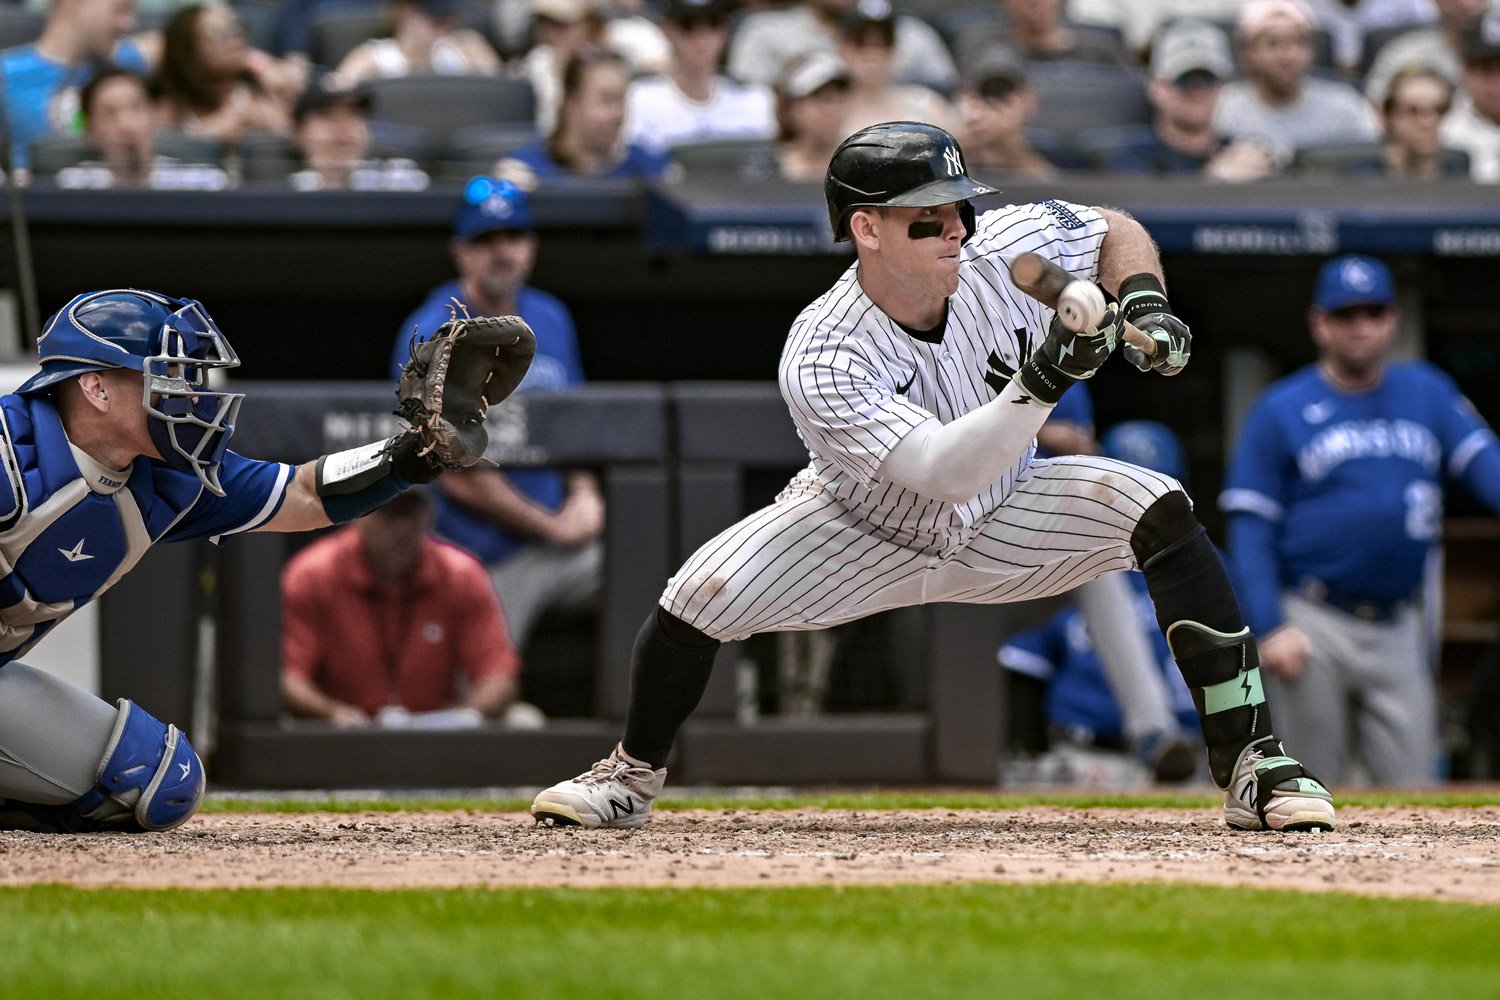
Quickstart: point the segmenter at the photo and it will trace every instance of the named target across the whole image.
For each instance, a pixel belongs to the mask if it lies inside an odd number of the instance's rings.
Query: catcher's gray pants
[[[504,561],[489,568],[491,580],[505,614],[508,630],[517,649],[523,648],[538,619],[544,612],[553,609],[584,611],[596,607],[602,581],[603,559],[603,543],[596,539],[582,545],[566,547],[541,543],[528,544]]]
[[[1351,743],[1375,784],[1409,787],[1434,783],[1438,753],[1438,714],[1435,681],[1430,672],[1422,612],[1410,605],[1389,622],[1369,622],[1289,591],[1281,601],[1286,621],[1303,629],[1312,646],[1302,676],[1291,683],[1261,670],[1275,728],[1290,753],[1323,781],[1336,784],[1349,778]]]
[[[78,687],[20,662],[0,666],[0,798],[47,805],[69,804],[94,787],[97,772],[118,715],[118,709]]]

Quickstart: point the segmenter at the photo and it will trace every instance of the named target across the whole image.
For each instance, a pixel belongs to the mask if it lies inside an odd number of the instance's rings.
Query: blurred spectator
[[[849,101],[844,126],[846,135],[880,122],[906,120],[926,122],[951,131],[956,128],[957,116],[949,102],[929,87],[919,84],[898,82],[893,77],[896,28],[896,16],[888,0],[857,0],[842,19],[839,49],[850,79]]]
[[[1028,83],[1020,59],[996,48],[971,69],[958,96],[958,108],[962,121],[957,133],[970,166],[1005,170],[1024,177],[1045,178],[1056,175],[1056,167],[1033,146],[1026,133],[1038,109],[1038,96]]]
[[[1331,37],[1334,63],[1352,79],[1356,77],[1364,56],[1365,36],[1368,32],[1405,26],[1415,28],[1433,23],[1438,17],[1432,0],[1306,0],[1315,20]]]
[[[163,29],[162,56],[154,84],[158,97],[158,121],[189,134],[211,136],[232,144],[247,132],[260,131],[287,134],[290,128],[289,108],[274,92],[267,66],[253,55],[242,26],[228,5],[215,1],[182,7],[168,19]]]
[[[603,500],[595,477],[586,471],[539,467],[496,469],[480,465],[439,479],[437,534],[478,557],[487,567],[518,647],[524,650],[539,616],[548,609],[589,610],[596,604],[602,578]],[[425,340],[449,317],[456,302],[474,315],[519,315],[535,332],[538,351],[518,392],[562,392],[584,382],[572,317],[559,299],[526,284],[534,266],[538,243],[526,194],[514,184],[480,176],[467,184],[450,249],[460,277],[435,289],[398,331],[391,364],[393,376],[408,356],[411,339]]]
[[[462,727],[504,717],[516,704],[520,663],[485,571],[471,556],[432,540],[432,501],[421,488],[397,497],[379,509],[303,548],[283,567],[282,691],[287,708],[295,715],[326,720],[341,728],[389,722],[404,726]]]
[[[849,78],[846,67],[836,56],[817,50],[795,57],[788,63],[776,87],[778,131],[776,152],[778,173],[786,179],[794,181],[823,181],[835,148],[848,134],[844,126],[847,117]]]
[[[1146,87],[1153,110],[1152,125],[1114,133],[1107,144],[1099,149],[1095,164],[1111,171],[1163,174],[1201,173],[1206,179],[1230,182],[1256,180],[1273,172],[1277,166],[1269,148],[1250,139],[1228,142],[1213,128],[1214,109],[1234,69],[1228,38],[1215,24],[1186,18],[1165,26],[1153,40]]]
[[[460,17],[465,8],[464,0],[388,0],[391,35],[366,41],[355,47],[340,63],[336,72],[343,86],[352,86],[369,79],[401,77],[411,75],[493,75],[500,70],[500,58],[480,33],[461,24]]]
[[[534,183],[567,178],[637,179],[647,181],[670,179],[676,173],[669,155],[622,140],[628,69],[622,56],[608,50],[588,49],[572,57],[564,72],[562,97],[556,127],[548,139],[515,149],[496,165],[496,172],[530,188]]]
[[[290,182],[297,190],[423,190],[431,183],[428,175],[411,159],[374,159],[370,157],[371,136],[368,120],[370,97],[363,89],[343,87],[336,75],[326,74],[310,84],[300,97],[294,110],[293,141],[304,167],[291,176]]]
[[[1441,135],[1442,124],[1453,103],[1454,89],[1450,81],[1434,71],[1420,68],[1408,68],[1398,72],[1391,82],[1390,90],[1381,104],[1381,117],[1385,135],[1383,146],[1382,172],[1391,177],[1433,178],[1450,172]]]
[[[1500,511],[1500,448],[1492,431],[1448,376],[1426,361],[1391,361],[1400,321],[1394,281],[1388,267],[1373,258],[1346,255],[1329,260],[1319,271],[1307,319],[1319,359],[1269,386],[1247,414],[1219,502],[1229,519],[1228,537],[1246,621],[1257,635],[1267,698],[1275,707],[1277,732],[1314,773],[1333,784],[1349,780],[1355,752],[1374,783],[1404,786],[1433,782],[1439,754],[1437,702],[1427,624],[1425,580],[1440,533],[1446,480],[1459,478],[1487,507]]]
[[[1012,50],[1030,64],[1042,62],[1060,62],[1118,66],[1135,64],[1135,57],[1124,45],[1118,33],[1095,26],[1074,24],[1066,18],[1064,0],[989,0],[997,6],[1000,17],[994,22],[971,25],[953,40],[954,54],[961,71],[968,71],[990,48],[998,46]]]
[[[775,131],[773,94],[763,86],[742,84],[719,73],[729,34],[730,0],[668,0],[661,23],[671,47],[671,61],[665,73],[632,80],[626,93],[625,140],[659,151],[683,143],[719,139],[770,139]]]
[[[144,73],[147,65],[137,50],[119,45],[135,23],[133,0],[53,0],[42,33],[36,42],[0,51],[0,72],[3,76],[3,105],[8,125],[10,166],[23,167],[28,163],[27,148],[36,138],[51,133],[76,134],[78,130],[79,89],[92,76],[95,64],[113,58],[123,67]]]
[[[1457,86],[1461,75],[1459,49],[1462,38],[1490,8],[1492,0],[1433,0],[1438,16],[1438,24],[1431,27],[1415,29],[1388,42],[1375,57],[1365,78],[1365,92],[1372,105],[1378,105],[1389,90],[1391,80],[1402,68],[1427,68],[1435,71]]]
[[[1444,143],[1467,152],[1470,159],[1470,178],[1481,183],[1500,183],[1500,10],[1493,10],[1465,33],[1461,45],[1463,89],[1441,127],[1441,136]]]
[[[1142,57],[1148,54],[1151,42],[1159,30],[1173,21],[1184,18],[1201,19],[1219,23],[1232,23],[1246,0],[1067,0],[1067,16],[1072,23],[1106,27],[1120,32],[1129,51]]]
[[[83,88],[80,96],[85,138],[98,160],[91,159],[59,170],[54,178],[59,187],[81,189],[136,187],[182,190],[222,190],[230,184],[227,173],[215,163],[186,163],[158,154],[155,148],[155,115],[144,77],[129,71],[113,67],[99,71]]]
[[[617,53],[624,59],[631,75],[666,72],[670,58],[670,45],[661,28],[643,16],[607,18],[599,0],[531,0],[535,43],[521,61],[520,72],[531,81],[536,100],[536,128],[539,135],[550,135],[555,128],[565,69],[574,57],[589,49],[603,49]]]
[[[1107,575],[1084,586],[1112,585],[1108,597],[1122,604],[1102,634],[1112,636],[1111,647],[1135,643],[1141,661],[1122,676],[1120,666],[1109,664],[1107,653],[1119,651],[1094,640],[1102,631],[1088,613],[1102,606],[1084,601],[1084,587],[1077,592],[1078,600],[1041,625],[1009,637],[999,651],[999,662],[1007,669],[1012,737],[1019,749],[1045,758],[1031,763],[1030,771],[1040,768],[1058,783],[1071,783],[1099,771],[1103,753],[1115,759],[1112,773],[1137,780],[1184,781],[1200,766],[1199,723],[1194,703],[1156,622],[1155,612],[1141,572]],[[1136,420],[1116,425],[1098,442],[1087,432],[1085,454],[1098,452],[1182,479],[1187,464],[1179,441],[1170,429],[1153,421]],[[1151,732],[1132,731],[1133,715],[1148,705],[1158,728]],[[1120,691],[1121,681],[1128,678],[1132,687],[1149,687],[1149,691]]]
[[[1311,37],[1314,23],[1302,0],[1249,0],[1241,10],[1235,29],[1245,79],[1228,83],[1221,96],[1214,115],[1214,129],[1229,139],[1250,139],[1268,147],[1284,167],[1302,147],[1324,143],[1374,141],[1380,133],[1373,109],[1351,85],[1310,75],[1313,53]]]
[[[771,85],[779,79],[793,57],[815,51],[832,55],[837,52],[842,19],[856,0],[803,0],[790,6],[752,10],[743,17],[731,39],[727,72],[738,80]],[[944,93],[951,92],[958,80],[958,74],[948,49],[934,28],[916,17],[897,15],[892,75],[898,81],[922,84]]]

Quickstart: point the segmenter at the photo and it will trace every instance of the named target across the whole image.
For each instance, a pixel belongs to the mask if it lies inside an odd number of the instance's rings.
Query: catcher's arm
[[[445,469],[467,468],[482,459],[489,438],[483,420],[489,406],[506,398],[523,379],[535,352],[535,336],[520,317],[453,317],[428,340],[415,344],[397,385],[397,413],[410,423],[409,429],[389,439],[322,457],[298,468],[281,509],[261,530],[305,530],[350,520],[375,509],[413,485],[432,481]]]

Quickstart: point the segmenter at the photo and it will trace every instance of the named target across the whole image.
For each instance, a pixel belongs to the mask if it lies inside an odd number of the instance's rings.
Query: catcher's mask
[[[153,441],[167,466],[194,474],[214,495],[225,495],[218,474],[244,395],[207,388],[211,370],[236,367],[240,363],[235,351],[199,302],[142,290],[118,289],[79,294],[47,321],[37,345],[42,370],[20,386],[17,393],[38,393],[86,372],[118,367],[143,372],[143,403]]]
[[[871,125],[846,138],[833,154],[824,181],[825,198],[835,241],[849,240],[848,219],[857,208],[878,206],[929,207],[957,202],[966,228],[965,243],[975,231],[975,211],[968,198],[1000,193],[993,187],[969,178],[961,149],[952,135],[937,126],[910,120]]]

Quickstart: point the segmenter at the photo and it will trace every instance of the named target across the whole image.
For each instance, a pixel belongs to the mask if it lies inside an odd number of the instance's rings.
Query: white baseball
[[[1081,280],[1073,280],[1067,284],[1059,296],[1056,310],[1065,327],[1074,332],[1079,332],[1093,327],[1103,318],[1106,308],[1106,302],[1102,292],[1094,283]]]

